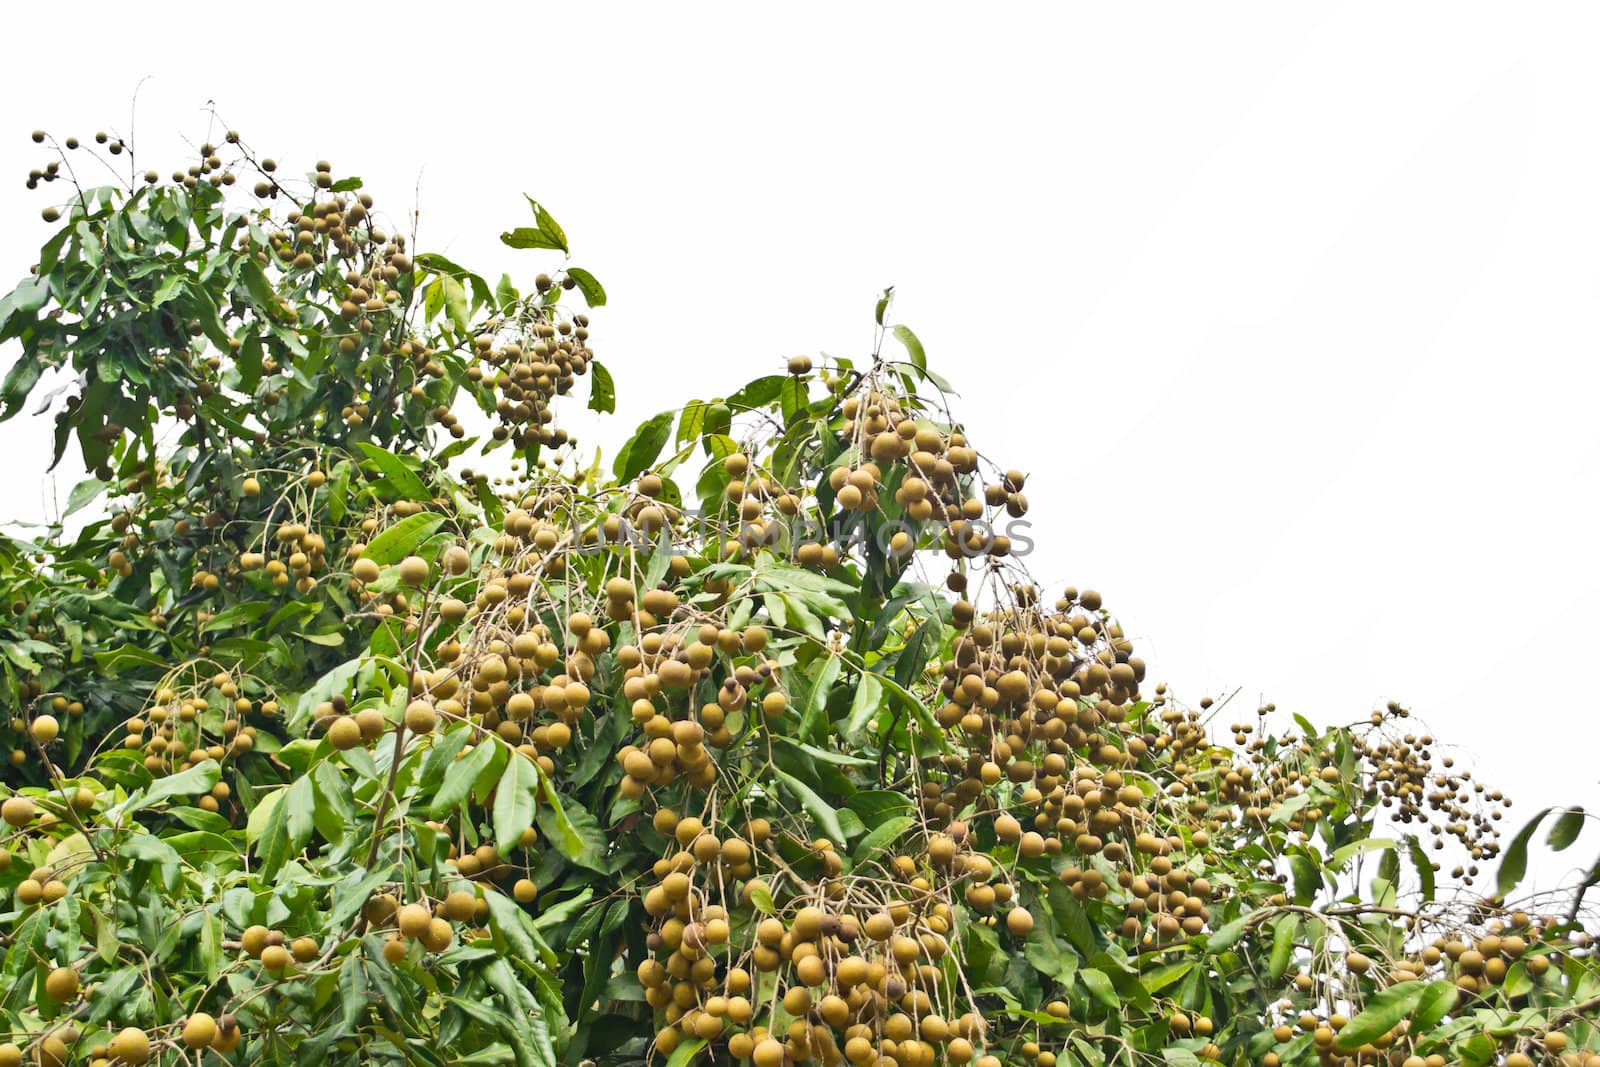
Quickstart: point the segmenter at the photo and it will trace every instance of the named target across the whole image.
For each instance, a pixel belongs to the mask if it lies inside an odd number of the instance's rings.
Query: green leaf
[[[328,914],[328,925],[340,929],[352,919],[370,897],[372,891],[392,878],[395,869],[391,865],[368,872],[355,867],[340,881],[335,883],[331,891],[332,905]]]
[[[1206,952],[1211,955],[1222,951],[1237,943],[1245,931],[1250,915],[1246,914],[1239,917],[1225,924],[1206,939]]]
[[[1140,975],[1139,980],[1146,992],[1154,994],[1166,988],[1185,976],[1197,963],[1193,960],[1188,960],[1162,966],[1154,970]]]
[[[536,815],[541,832],[563,856],[575,863],[600,873],[612,873],[606,854],[606,838],[597,820],[574,797],[560,797],[547,777],[540,775],[540,798],[543,802]]]
[[[707,1042],[703,1037],[694,1039],[680,1043],[667,1060],[666,1067],[686,1067],[699,1058],[706,1048]]]
[[[1339,869],[1352,858],[1358,855],[1374,851],[1395,849],[1398,843],[1394,840],[1381,838],[1367,838],[1352,842],[1332,852],[1328,859],[1328,866],[1332,869]]]
[[[613,469],[618,479],[625,482],[631,481],[653,464],[669,439],[676,411],[664,411],[639,426],[635,433],[621,449],[614,460]]]
[[[1086,967],[1077,970],[1077,977],[1085,987],[1103,1006],[1112,1011],[1116,1011],[1120,1003],[1120,998],[1108,975],[1096,968]]]
[[[1458,998],[1458,989],[1450,980],[1440,979],[1427,985],[1410,1016],[1410,1033],[1415,1034],[1426,1034],[1454,1009]]]
[[[841,671],[843,661],[839,656],[829,652],[822,657],[815,670],[815,677],[809,679],[810,685],[801,708],[800,737],[821,741],[825,737],[827,721],[826,708],[829,696]]]
[[[533,824],[540,774],[538,766],[520,753],[512,753],[496,787],[493,809],[493,823],[496,845],[501,856],[506,856],[519,847],[522,834]]]
[[[1292,960],[1296,937],[1299,931],[1300,919],[1298,915],[1288,914],[1275,921],[1273,929],[1273,941],[1268,970],[1269,977],[1276,981],[1286,973],[1289,964]]]
[[[1060,938],[1049,928],[1049,924],[1040,923],[1028,934],[1024,946],[1024,957],[1035,969],[1066,985],[1071,984],[1079,962],[1078,956],[1067,950]]]
[[[1407,981],[1388,987],[1367,1000],[1362,1010],[1339,1032],[1336,1043],[1339,1050],[1350,1051],[1379,1038],[1388,1032],[1415,1009],[1423,996],[1430,988],[1430,984],[1420,981]]]
[[[943,624],[939,616],[929,616],[913,633],[895,660],[894,679],[900,687],[909,687],[914,684],[932,655],[942,634]]]
[[[313,831],[316,800],[313,777],[303,774],[289,786],[282,804],[284,810],[290,856],[299,853],[309,842]]]
[[[381,566],[394,564],[412,553],[444,524],[445,516],[431,512],[419,512],[394,523],[379,534],[368,544],[362,555]]]
[[[578,290],[583,296],[589,307],[593,308],[605,305],[607,301],[605,290],[593,274],[583,268],[573,267],[566,267],[566,274],[576,281]]]
[[[1432,863],[1419,839],[1414,835],[1408,835],[1406,839],[1407,849],[1418,875],[1420,891],[1424,902],[1434,900],[1436,884],[1435,872]]]
[[[455,810],[466,800],[478,776],[489,766],[495,755],[496,740],[484,739],[466,755],[454,761],[449,767],[430,807],[431,818],[438,819]]]
[[[859,676],[855,693],[852,699],[851,707],[843,725],[842,731],[845,737],[855,743],[859,743],[865,732],[867,725],[883,706],[883,686],[878,676],[869,672]]]
[[[911,361],[919,370],[927,370],[927,361],[924,349],[920,341],[910,329],[903,325],[895,325],[892,330],[893,335],[904,345],[908,352]]]
[[[109,485],[94,477],[90,477],[76,484],[70,492],[66,506],[60,517],[65,519],[85,507],[100,495]]]
[[[410,501],[426,501],[432,495],[423,480],[395,454],[368,442],[358,442],[357,445],[366,457],[367,461],[378,469],[383,479],[391,487]]]
[[[592,888],[586,888],[580,893],[553,906],[544,908],[536,918],[531,921],[536,930],[546,930],[560,925],[576,914],[583,910],[593,897],[594,893]]]
[[[291,723],[302,724],[309,720],[318,704],[331,699],[337,693],[341,693],[362,666],[362,659],[356,658],[333,667],[320,677],[297,701]]]
[[[1560,815],[1551,829],[1546,842],[1554,851],[1562,851],[1574,844],[1586,821],[1586,813],[1582,807],[1575,807],[1566,810]]]
[[[858,815],[865,826],[876,827],[889,819],[912,814],[913,806],[909,798],[903,793],[891,790],[862,790],[851,795],[846,802],[847,807]]]
[[[463,336],[471,332],[470,311],[466,292],[461,282],[454,277],[442,276],[438,283],[447,317],[457,333]]]
[[[193,796],[210,792],[220,778],[220,766],[216,760],[208,759],[181,772],[156,780],[140,798],[129,802],[125,810],[131,812],[149,808],[173,796]]]
[[[547,234],[535,228],[520,227],[500,234],[500,240],[507,246],[519,249],[547,249],[562,250],[562,246]]]
[[[892,299],[894,286],[888,286],[882,293],[875,306],[875,321],[879,327],[884,325],[886,314]]]
[[[775,913],[775,904],[770,890],[763,884],[756,882],[750,892],[750,900],[761,913],[770,915]]]
[[[101,670],[113,676],[125,670],[141,666],[155,666],[165,668],[169,665],[162,658],[144,649],[130,643],[126,643],[115,649],[94,653],[94,659]]]
[[[790,773],[774,768],[775,775],[797,798],[808,815],[815,820],[826,836],[838,846],[842,846],[848,839],[837,810],[803,782]]]
[[[604,413],[615,413],[616,395],[614,380],[608,369],[597,361],[591,361],[589,368],[591,380],[591,389],[588,409]]]
[[[536,944],[528,915],[522,906],[500,892],[491,890],[485,892],[484,897],[493,927],[501,936],[516,955],[530,963],[537,964],[542,963],[542,957]]]
[[[517,228],[501,235],[502,242],[514,248],[541,248],[568,251],[567,239],[561,228],[543,207],[530,197],[525,197],[534,213],[535,228]]]
[[[508,274],[503,274],[495,287],[495,298],[497,307],[503,311],[510,309],[519,301],[520,295]]]
[[[1504,899],[1518,885],[1526,873],[1528,848],[1531,837],[1539,824],[1552,809],[1546,808],[1535,814],[1514,836],[1503,854],[1496,878],[1497,894]]]
[[[908,830],[917,824],[917,820],[909,816],[899,816],[887,820],[872,829],[857,845],[853,855],[857,862],[869,862],[875,853],[896,841]]]
[[[768,375],[754,380],[727,398],[726,403],[733,410],[752,410],[764,407],[780,397],[784,386],[790,379],[785,375]]]

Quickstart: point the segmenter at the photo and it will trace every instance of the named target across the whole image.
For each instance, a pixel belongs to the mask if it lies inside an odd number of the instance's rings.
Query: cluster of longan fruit
[[[239,555],[238,568],[245,573],[263,571],[275,587],[286,589],[292,582],[296,591],[304,596],[317,588],[316,572],[327,570],[326,541],[322,534],[310,529],[303,521],[280,523],[272,533],[276,554],[247,550]],[[307,482],[314,487],[323,484],[323,476],[320,471],[308,475]],[[253,496],[260,491],[257,485],[252,492],[253,478],[246,478],[244,485],[245,495]],[[206,580],[212,583],[209,587],[214,588],[215,576],[208,576]]]
[[[157,776],[208,760],[220,760],[239,756],[254,750],[258,728],[244,721],[245,715],[258,714],[269,719],[279,715],[278,701],[269,698],[257,701],[245,695],[239,679],[220,671],[205,685],[195,687],[183,694],[165,685],[156,691],[151,706],[142,714],[125,720],[122,747],[145,752],[144,767]],[[201,718],[212,706],[214,698],[224,714],[215,737],[206,738]],[[227,784],[219,781],[210,795],[196,801],[205,810],[215,811],[230,794]]]

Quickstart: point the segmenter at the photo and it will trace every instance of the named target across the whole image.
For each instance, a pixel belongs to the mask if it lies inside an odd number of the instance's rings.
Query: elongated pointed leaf
[[[1503,899],[1518,885],[1526,874],[1529,842],[1535,830],[1552,809],[1546,808],[1535,814],[1512,838],[1503,854],[1496,878],[1497,892]]]
[[[1554,851],[1563,851],[1574,843],[1582,830],[1587,819],[1584,809],[1580,807],[1574,807],[1563,812],[1552,827],[1546,842]]]
[[[410,555],[426,540],[444,524],[445,516],[430,512],[421,512],[397,521],[375,537],[366,547],[363,556],[382,566],[393,564]]]
[[[540,776],[538,766],[520,753],[512,753],[496,787],[493,809],[493,823],[496,846],[501,856],[506,856],[520,846],[521,836],[533,823]]]
[[[592,308],[606,305],[607,297],[604,288],[592,273],[582,268],[574,267],[567,267],[566,272],[577,284],[578,291],[582,294],[587,304]]]
[[[1392,986],[1369,998],[1363,1008],[1338,1034],[1337,1045],[1339,1049],[1349,1051],[1380,1038],[1414,1010],[1430,987],[1429,983],[1418,981],[1407,981]]]

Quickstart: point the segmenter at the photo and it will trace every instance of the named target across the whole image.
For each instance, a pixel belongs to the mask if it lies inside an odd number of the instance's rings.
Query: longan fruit
[[[141,1065],[150,1061],[151,1047],[149,1037],[143,1030],[133,1027],[128,1027],[118,1032],[109,1044],[109,1050],[113,1057],[129,1065]]]
[[[456,890],[447,895],[440,909],[441,914],[446,918],[458,922],[464,922],[471,919],[475,910],[477,898],[474,893],[463,890]]]
[[[182,1032],[182,1040],[190,1049],[201,1049],[211,1046],[217,1037],[217,1027],[214,1017],[201,1011],[190,1015],[185,1022]]]
[[[360,724],[352,716],[342,715],[335,719],[327,731],[327,739],[333,748],[340,751],[345,751],[356,747],[362,743],[364,739]]]
[[[36,809],[31,799],[20,796],[13,796],[0,803],[0,819],[14,827],[23,827],[33,820],[36,814]]]
[[[426,561],[417,556],[406,556],[398,566],[399,576],[405,584],[415,587],[421,586],[428,579],[430,568]]]
[[[436,917],[429,921],[427,929],[419,939],[427,950],[434,953],[440,953],[448,949],[454,939],[454,931],[449,922],[442,918]]]
[[[397,913],[397,925],[401,934],[408,938],[418,938],[426,931],[433,915],[427,905],[420,903],[413,903],[402,906]]]
[[[420,735],[431,734],[437,726],[438,716],[432,704],[425,700],[419,699],[410,702],[407,707],[404,718],[405,725],[409,731]]]
[[[65,966],[53,969],[46,978],[45,991],[49,998],[59,1004],[64,1004],[76,999],[80,988],[79,976],[74,968]]]
[[[241,937],[241,948],[249,955],[253,957],[259,957],[266,946],[269,932],[265,926],[253,925],[245,930]]]

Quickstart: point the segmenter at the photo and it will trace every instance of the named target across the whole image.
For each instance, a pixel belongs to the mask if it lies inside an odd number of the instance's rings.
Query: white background
[[[1579,5],[834,5],[384,5],[323,16],[230,5],[29,5],[7,12],[8,58],[0,73],[0,283],[20,278],[45,232],[37,214],[63,187],[26,193],[23,174],[44,161],[26,134],[126,132],[137,82],[140,161],[170,172],[185,135],[207,137],[207,100],[256,147],[298,173],[319,157],[360,176],[394,217],[421,211],[421,247],[526,279],[551,261],[498,246],[498,232],[528,222],[524,191],[546,203],[612,297],[595,319],[594,344],[619,381],[618,419],[585,438],[616,446],[636,421],[687,398],[725,392],[798,353],[864,354],[877,291],[896,285],[896,311],[959,390],[973,441],[1001,464],[1029,469],[1039,577],[1100,588],[1162,677],[1188,698],[1243,688],[1225,722],[1269,699],[1323,722],[1355,720],[1389,697],[1402,700],[1518,801],[1512,821],[1546,803],[1599,802],[1592,653],[1600,639],[1593,523],[1600,484],[1596,407],[1600,158],[1593,9]],[[40,487],[45,421],[0,426],[0,518],[37,518],[75,479]]]

